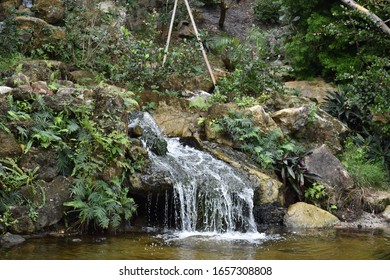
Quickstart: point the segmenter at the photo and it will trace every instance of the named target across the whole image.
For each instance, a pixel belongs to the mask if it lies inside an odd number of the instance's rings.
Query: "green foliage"
[[[269,168],[276,165],[277,162],[287,153],[294,151],[296,148],[295,144],[286,140],[281,132],[276,130],[266,133],[260,130],[260,128],[253,125],[253,121],[250,115],[246,115],[242,112],[231,112],[229,115],[217,120],[215,126],[220,130],[227,134],[232,140],[239,143],[241,150],[250,154],[254,160],[265,168]]]
[[[362,123],[363,119],[363,115],[355,99],[348,98],[348,93],[339,87],[337,92],[328,92],[328,96],[325,98],[325,102],[323,106],[326,112],[337,118],[346,124],[350,127],[356,130],[361,128]]]
[[[8,122],[16,123],[15,133],[18,139],[24,148],[24,153],[28,153],[32,147],[51,148],[57,152],[59,170],[61,175],[75,177],[73,189],[83,186],[84,195],[74,192],[66,206],[75,207],[70,213],[76,213],[77,224],[84,230],[96,227],[113,230],[125,220],[129,220],[137,208],[132,199],[127,197],[128,189],[123,185],[126,171],[132,172],[136,167],[131,166],[137,164],[131,162],[124,157],[130,146],[130,140],[126,134],[118,130],[104,128],[94,114],[94,102],[68,107],[61,111],[55,111],[46,105],[45,98],[40,95],[33,95],[24,101],[15,100],[11,97],[8,98],[9,111],[6,117],[2,117],[2,123],[6,128]],[[31,193],[28,200],[22,203],[29,206],[31,218],[37,218],[37,208],[36,203],[45,199],[32,200],[31,198],[44,193],[38,186],[37,174],[38,168],[31,170],[20,169],[16,161],[9,159],[0,159],[0,191],[1,205],[0,213],[6,213],[8,205],[16,205],[25,200],[19,199],[21,188],[26,189]],[[113,169],[117,170],[118,176],[112,179],[102,179],[104,173]],[[123,103],[129,106],[133,105],[132,95],[124,93],[123,98],[128,101]],[[113,116],[103,113],[104,122],[120,121]]]
[[[207,109],[212,105],[207,101],[209,100],[205,99],[198,95],[192,99],[191,100],[189,104],[190,109],[191,108],[195,108],[198,109],[202,111],[207,111]]]
[[[346,143],[345,151],[341,157],[341,161],[347,170],[354,180],[356,187],[366,187],[379,189],[384,188],[388,188],[389,184],[389,177],[384,165],[380,162],[372,159],[368,159],[367,154],[368,148],[369,147],[365,145],[359,146],[354,143],[352,139],[348,139]]]
[[[137,207],[132,198],[127,197],[127,189],[122,187],[121,180],[116,176],[110,183],[100,180],[93,181],[91,178],[77,178],[71,190],[73,200],[64,204],[66,206],[72,207],[78,214],[79,219],[78,222],[83,228],[88,228],[91,224],[95,227],[105,229],[109,228],[114,229],[120,226],[121,222],[130,220],[135,212]]]
[[[372,22],[368,20],[360,13],[342,5],[337,1],[329,1],[321,0],[311,1],[303,0],[297,1],[283,0],[285,18],[290,19],[287,24],[292,34],[286,45],[286,56],[291,62],[298,77],[314,76],[320,74],[332,77],[346,73],[358,73],[364,71],[374,57],[382,58],[386,57],[390,50],[390,39],[381,32]],[[389,17],[390,13],[389,5],[385,6],[380,1],[366,0],[358,3],[367,7],[381,18],[385,19]],[[291,18],[298,19],[291,22]]]
[[[281,3],[280,1],[270,0],[256,0],[255,2],[254,9],[254,13],[256,20],[262,23],[278,23],[279,19],[279,11],[281,7]]]
[[[15,23],[15,14],[10,11],[8,15],[0,27],[0,57],[11,57],[20,51],[21,42],[20,39],[21,32]],[[0,72],[1,70],[3,68],[0,68]]]
[[[297,194],[299,199],[302,200],[307,183],[319,178],[316,175],[308,172],[302,154],[302,148],[290,140],[277,130],[266,132],[261,131],[259,127],[254,126],[251,116],[240,112],[231,112],[229,115],[213,122],[213,125],[216,130],[224,133],[237,143],[242,151],[251,155],[252,159],[266,169],[273,169],[280,175],[285,187],[290,186]]]
[[[227,101],[236,101],[243,104],[243,97],[250,96],[254,97],[258,103],[263,102],[269,98],[270,94],[276,92],[283,93],[284,89],[278,75],[278,68],[271,65],[267,60],[269,53],[268,47],[266,43],[266,35],[254,27],[244,42],[240,42],[237,38],[220,38],[213,42],[213,49],[221,56],[226,68],[230,71],[226,76],[218,80],[215,91],[219,96],[226,96]]]
[[[10,158],[0,158],[0,212],[1,216],[0,221],[7,227],[15,223],[9,211],[9,207],[17,205],[21,206],[24,205],[29,205],[29,212],[30,216],[33,220],[37,218],[36,214],[38,209],[44,207],[46,200],[45,192],[42,186],[42,180],[37,179],[39,167],[34,168],[33,170],[29,169],[23,169],[18,166],[16,159]]]
[[[327,195],[325,186],[322,185],[317,183],[313,183],[313,185],[309,188],[306,189],[304,194],[305,198],[310,200],[316,202],[326,197]]]

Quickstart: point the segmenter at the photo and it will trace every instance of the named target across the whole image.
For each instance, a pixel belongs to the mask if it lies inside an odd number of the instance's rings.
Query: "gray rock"
[[[29,214],[29,207],[27,206],[11,206],[9,207],[12,218],[17,222],[15,224],[11,225],[10,230],[12,233],[23,234],[30,234],[34,232],[35,231],[35,227],[33,222]]]
[[[21,236],[16,234],[12,234],[8,232],[1,237],[0,244],[5,247],[11,247],[22,243],[25,242],[25,238],[24,238]]]
[[[59,173],[57,166],[57,157],[56,152],[50,149],[36,148],[33,147],[27,154],[23,154],[20,159],[19,166],[24,169],[28,169],[33,170],[37,167],[39,167],[38,175],[37,178],[47,181],[50,181],[56,177]]]
[[[329,150],[326,145],[322,145],[322,146],[314,150],[308,155],[304,158],[305,162],[308,172],[316,174],[321,178],[316,180],[320,183],[324,183],[332,187],[343,189],[352,187],[354,183],[352,178],[344,168],[339,160]]]
[[[334,88],[330,85],[326,83],[321,79],[314,79],[316,80],[306,81],[290,81],[285,83],[284,86],[289,89],[297,90],[301,96],[305,97],[319,104],[323,103],[328,94],[328,91],[335,91],[335,88]]]
[[[46,198],[46,202],[42,208],[38,210],[38,217],[35,223],[35,229],[38,230],[55,224],[59,222],[63,217],[65,208],[63,203],[70,200],[70,188],[72,184],[72,180],[62,176],[58,176],[52,182],[44,184],[44,189]]]
[[[272,114],[272,117],[286,135],[294,135],[302,129],[307,125],[310,111],[308,106],[301,106],[303,107],[291,108],[286,108],[278,111]]]

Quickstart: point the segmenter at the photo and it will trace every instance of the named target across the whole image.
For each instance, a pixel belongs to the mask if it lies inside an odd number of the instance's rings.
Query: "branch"
[[[382,19],[381,19],[375,14],[371,12],[365,8],[354,1],[352,0],[341,0],[341,2],[345,4],[347,6],[365,15],[379,28],[387,35],[390,36],[390,29]]]

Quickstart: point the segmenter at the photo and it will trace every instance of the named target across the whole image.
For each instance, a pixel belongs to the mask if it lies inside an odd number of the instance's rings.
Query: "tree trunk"
[[[358,11],[359,12],[365,15],[378,27],[386,34],[389,36],[390,36],[390,29],[382,19],[381,19],[375,14],[371,12],[365,8],[354,1],[352,0],[341,0],[341,2],[345,4],[347,6]]]
[[[229,7],[224,3],[226,2],[222,0],[219,4],[220,8],[220,12],[219,27],[221,29],[223,29],[226,16],[226,13]]]

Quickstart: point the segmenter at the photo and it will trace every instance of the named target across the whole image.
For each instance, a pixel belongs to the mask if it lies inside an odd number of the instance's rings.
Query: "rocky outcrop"
[[[314,79],[316,80],[304,81],[290,81],[285,83],[284,85],[287,89],[294,90],[298,92],[299,96],[307,98],[317,104],[323,103],[328,94],[329,91],[333,92],[337,90],[322,79]]]
[[[321,109],[311,106],[302,106],[300,107],[288,108],[280,110],[272,114],[272,117],[285,134],[297,140],[308,149],[316,148],[326,143],[331,149],[332,153],[336,154],[342,152],[342,143],[349,131],[348,127],[344,124]]]
[[[23,154],[20,159],[19,165],[22,169],[27,170],[33,170],[38,167],[37,179],[41,179],[48,182],[54,179],[59,173],[57,166],[57,156],[54,150],[50,149],[36,148],[32,147],[27,154]]]
[[[63,29],[57,26],[54,26],[39,18],[28,16],[15,16],[15,21],[22,33],[21,37],[27,52],[32,52],[37,49],[42,48],[44,45],[49,43],[55,46],[58,46],[64,43],[65,37],[65,33]]]
[[[34,10],[36,11],[37,16],[43,19],[49,23],[50,24],[57,24],[63,21],[64,20],[65,10],[65,6],[62,0],[35,0],[34,6]]]
[[[0,130],[0,141],[1,145],[0,152],[0,158],[9,157],[13,157],[18,156],[22,154],[22,150],[20,145],[17,142],[13,135],[10,134]]]
[[[44,183],[43,189],[45,193],[45,203],[43,207],[38,210],[38,215],[36,221],[34,222],[35,230],[40,230],[46,227],[57,224],[64,216],[65,208],[63,205],[66,201],[69,201],[70,195],[70,188],[73,182],[72,179],[67,178],[62,176],[58,176],[48,183]]]
[[[284,218],[284,226],[291,228],[323,228],[332,227],[336,225],[340,222],[338,218],[330,213],[324,210],[313,205],[307,204],[302,202],[298,202],[289,206],[286,214]]]
[[[354,184],[352,177],[350,176],[341,163],[330,151],[326,145],[322,145],[322,146],[318,148],[313,150],[304,158],[306,167],[308,172],[311,173],[316,174],[318,177],[317,181],[320,183],[326,184],[332,187],[340,189],[346,189],[351,188]]]
[[[247,111],[251,113],[252,118],[254,126],[259,127],[262,131],[266,132],[274,130],[280,130],[279,126],[276,123],[272,118],[269,113],[266,112],[263,106],[257,105],[247,109]]]
[[[152,115],[158,125],[165,134],[170,137],[192,137],[199,134],[199,128],[196,120],[201,116],[201,113],[196,112],[189,107],[189,102],[188,100],[167,96],[162,97],[150,92],[145,92],[141,95],[140,106],[145,106],[149,104],[155,104],[156,108],[152,111]]]

